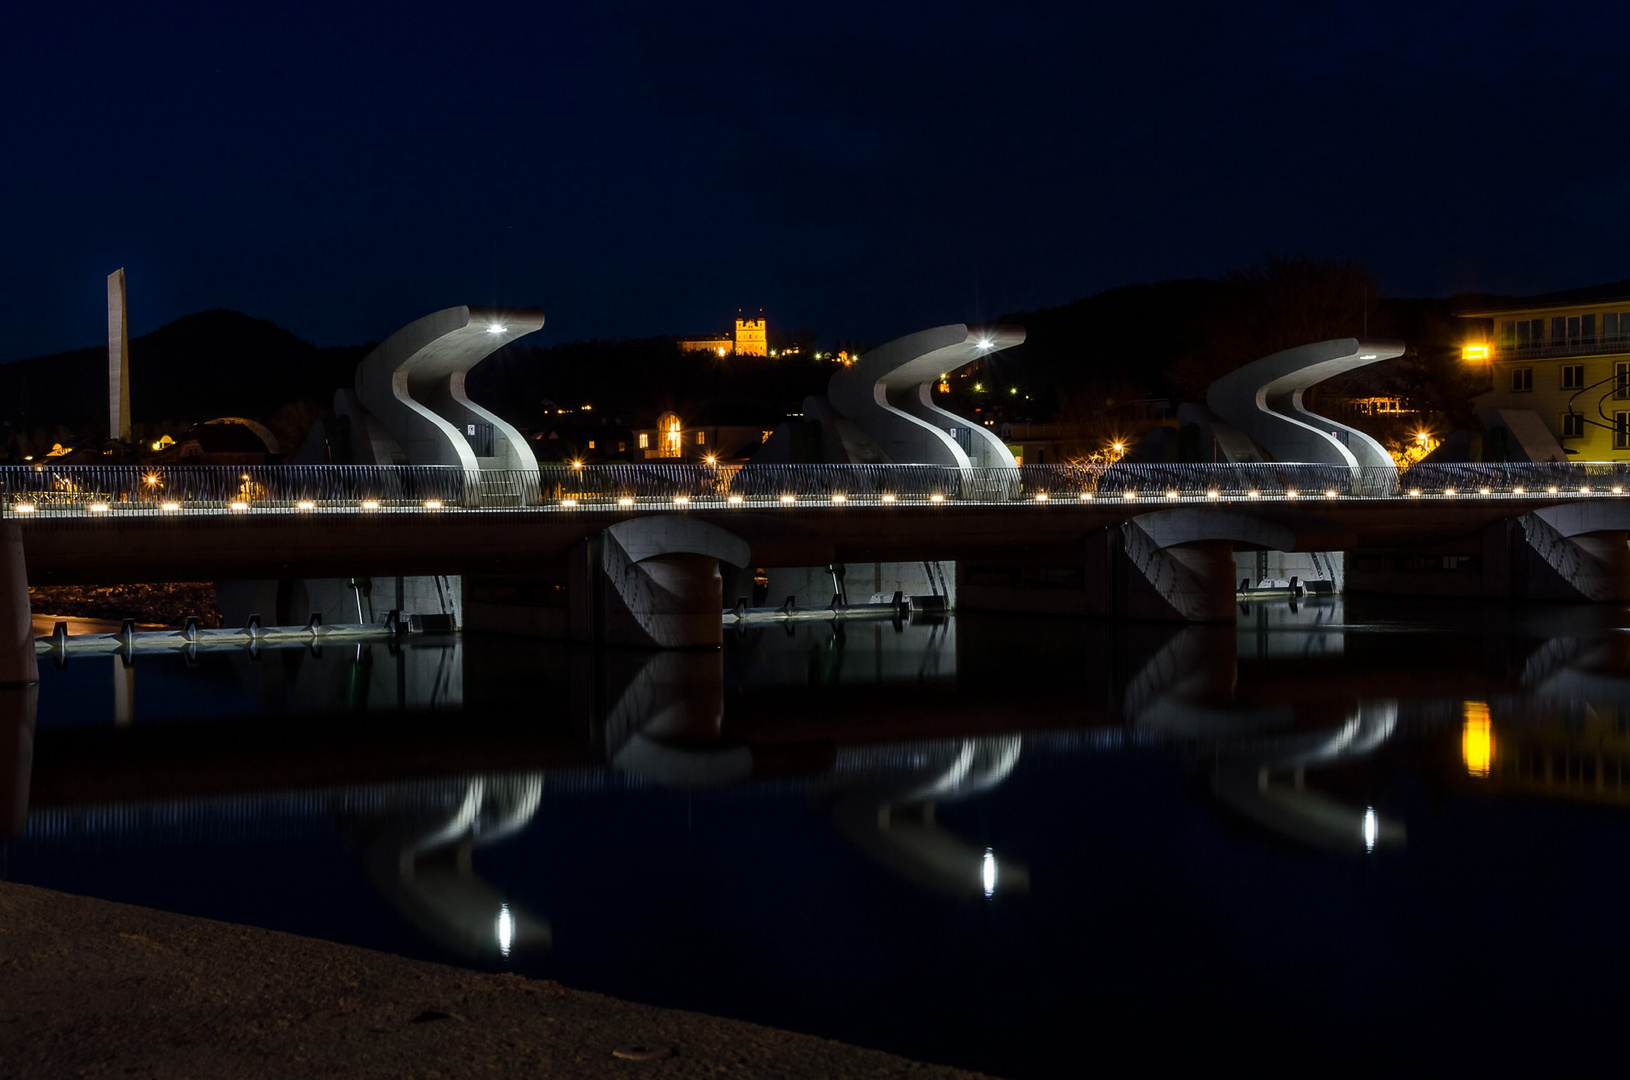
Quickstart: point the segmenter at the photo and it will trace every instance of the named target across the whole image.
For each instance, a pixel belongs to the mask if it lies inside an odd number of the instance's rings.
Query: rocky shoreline
[[[630,1003],[515,975],[489,975],[291,935],[0,882],[0,1077],[280,1077],[503,1078],[756,1077],[974,1078],[979,1075],[754,1024]]]
[[[222,624],[213,583],[142,584],[92,587],[86,586],[51,586],[29,587],[30,609],[36,614],[116,620],[131,618],[142,624],[180,628],[189,616],[197,616],[203,628],[219,628]]]

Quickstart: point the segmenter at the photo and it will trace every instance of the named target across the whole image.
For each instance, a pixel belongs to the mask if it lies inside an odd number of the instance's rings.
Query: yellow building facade
[[[736,343],[729,336],[706,336],[680,338],[678,343],[681,350],[687,352],[696,352],[701,351],[710,352],[722,357],[733,351]]]
[[[1489,460],[1630,461],[1630,281],[1615,285],[1540,296],[1511,306],[1462,313],[1464,317],[1488,321],[1481,339],[1473,333],[1462,353],[1468,362],[1489,364],[1493,386],[1476,400],[1485,428],[1485,458]]]
[[[736,355],[764,357],[768,355],[766,319],[761,315],[755,320],[738,317],[735,321],[734,347]]]

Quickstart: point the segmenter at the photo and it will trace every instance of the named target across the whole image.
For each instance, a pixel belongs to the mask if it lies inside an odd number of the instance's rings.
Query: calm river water
[[[730,633],[721,653],[648,655],[476,636],[360,646],[118,658],[76,655],[61,670],[44,661],[25,824],[4,846],[0,871],[16,881],[492,970],[512,970],[643,1002],[723,1014],[1013,1077],[1058,1076],[1098,1067],[1251,1059],[1315,1069],[1375,1057],[1454,1061],[1467,1051],[1617,1030],[1630,921],[1630,610],[1598,607],[1410,606],[1334,601],[1242,609],[1236,626],[1179,628],[965,615],[937,623],[804,624]]]

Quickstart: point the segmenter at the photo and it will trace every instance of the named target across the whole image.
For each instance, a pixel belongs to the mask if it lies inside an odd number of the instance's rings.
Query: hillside
[[[707,352],[683,352],[672,337],[581,341],[541,347],[519,342],[509,345],[471,372],[467,385],[471,397],[524,428],[543,425],[546,402],[572,410],[591,403],[595,410],[637,425],[652,426],[660,413],[671,410],[690,422],[704,422],[704,417],[740,412],[775,417],[799,408],[805,395],[823,392],[834,367],[830,362],[816,362],[806,355],[787,358],[717,356]]]
[[[335,389],[351,382],[355,366],[369,346],[319,348],[268,321],[232,311],[216,310],[186,316],[132,340],[130,350],[132,422],[139,427],[174,429],[217,416],[237,414],[269,422],[281,406],[304,399],[328,407]],[[62,429],[105,432],[107,421],[107,351],[104,344],[0,365],[0,422],[17,431]]]
[[[985,419],[1079,419],[1137,398],[1194,396],[1217,374],[1288,345],[1350,334],[1402,338],[1413,347],[1407,356],[1361,373],[1379,391],[1410,393],[1436,412],[1464,412],[1467,386],[1457,353],[1467,328],[1453,313],[1503,299],[1476,295],[1436,299],[1380,299],[1372,278],[1357,265],[1271,258],[1258,267],[1219,279],[1182,279],[1119,287],[1060,306],[1004,315],[995,321],[1026,327],[1026,343],[989,359],[983,371],[1020,392],[966,401],[962,383],[947,404],[968,410],[983,404]],[[537,344],[522,340],[499,351],[470,374],[470,395],[523,428],[541,427],[554,410],[592,404],[598,415],[642,426],[670,408],[692,423],[733,412],[768,423],[824,389],[833,367],[804,355],[779,359],[723,357],[680,350],[672,337]],[[371,346],[318,347],[267,321],[229,310],[192,314],[133,340],[131,350],[132,416],[138,438],[178,433],[195,421],[236,414],[260,420],[296,444],[316,415],[330,408],[335,388],[350,385],[355,366]],[[0,365],[0,450],[17,436],[34,448],[73,433],[102,432],[106,424],[106,348],[101,345]]]

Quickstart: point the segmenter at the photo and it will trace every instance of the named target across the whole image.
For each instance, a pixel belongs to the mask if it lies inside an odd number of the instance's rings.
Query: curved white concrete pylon
[[[456,466],[472,474],[484,469],[537,473],[536,460],[522,435],[499,416],[470,401],[464,389],[467,372],[504,344],[542,328],[544,313],[535,309],[505,309],[458,306],[430,314],[393,333],[357,366],[356,395],[369,414],[385,426],[410,464]],[[468,435],[471,425],[490,426],[493,438],[492,455],[478,457]]]
[[[982,328],[953,324],[910,334],[865,353],[855,364],[832,375],[827,395],[837,411],[860,427],[879,445],[892,463],[949,465],[959,467],[1016,467],[1016,461],[1001,440],[981,425],[937,407],[931,401],[932,386],[940,377],[980,358],[1024,342],[1023,328],[1002,326]],[[959,436],[966,431],[966,450]]]
[[[1207,405],[1213,413],[1243,431],[1279,461],[1396,469],[1392,458],[1378,442],[1361,431],[1309,411],[1303,404],[1303,392],[1317,383],[1359,367],[1401,355],[1405,348],[1401,342],[1363,340],[1348,338],[1315,343],[1285,350],[1250,363],[1216,380],[1207,391]]]

